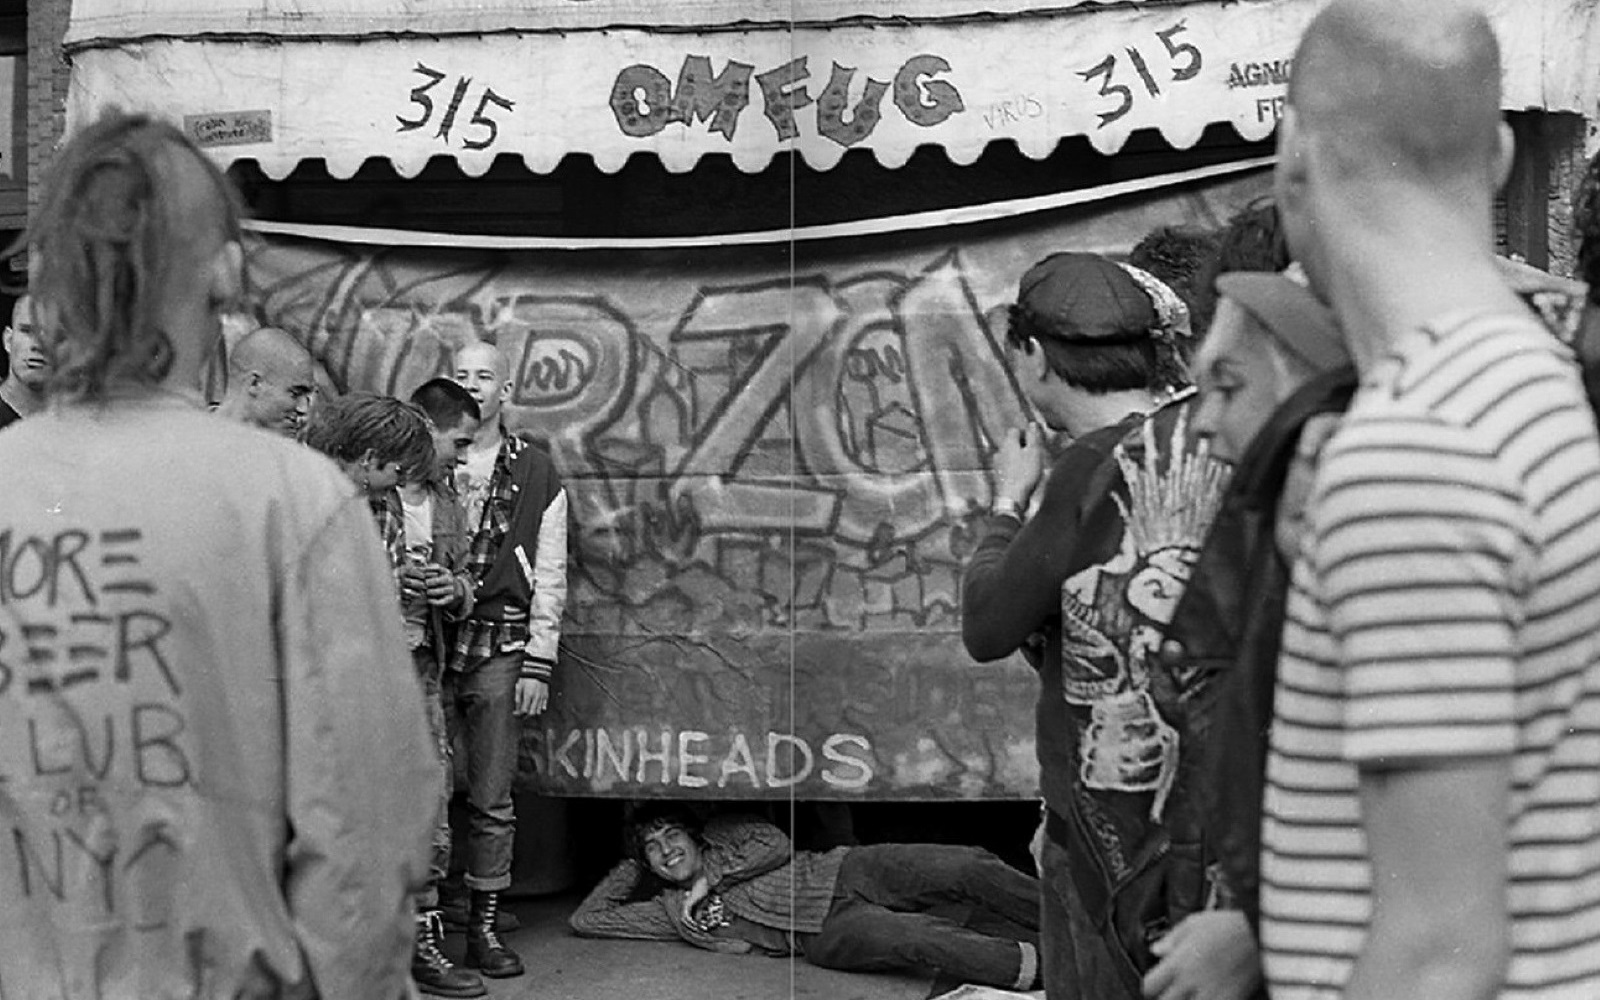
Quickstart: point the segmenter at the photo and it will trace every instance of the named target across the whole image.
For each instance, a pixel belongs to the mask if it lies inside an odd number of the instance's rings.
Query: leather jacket
[[[1279,499],[1305,423],[1318,414],[1343,412],[1356,388],[1355,370],[1346,367],[1311,380],[1278,407],[1236,466],[1232,483],[1168,631],[1167,655],[1185,664],[1176,673],[1187,744],[1180,784],[1186,796],[1184,817],[1195,824],[1204,864],[1221,872],[1220,888],[1233,906],[1244,911],[1254,930],[1259,924],[1259,866],[1261,803],[1268,734],[1273,715],[1274,684],[1290,571],[1276,544]]]

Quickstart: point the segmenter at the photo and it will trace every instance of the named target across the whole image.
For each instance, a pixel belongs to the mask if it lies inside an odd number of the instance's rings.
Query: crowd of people
[[[974,983],[1093,1000],[1588,998],[1600,995],[1600,443],[1600,157],[1591,165],[1576,208],[1584,286],[1495,257],[1492,205],[1513,148],[1499,113],[1500,55],[1488,20],[1474,6],[1406,0],[1331,0],[1296,50],[1271,201],[1249,206],[1220,234],[1163,228],[1122,259],[1063,250],[1023,273],[1004,333],[1010,374],[1039,419],[995,442],[992,507],[980,517],[961,583],[962,641],[975,662],[1022,654],[1041,679],[1035,728],[1043,803],[1030,875],[974,846],[874,844],[801,852],[770,822],[656,804],[629,813],[626,856],[570,917],[578,935],[673,940],[721,952],[792,956],[846,970],[934,969]],[[220,400],[198,389],[243,291],[238,199],[229,181],[179,130],[150,116],[112,113],[80,130],[57,157],[28,237],[30,281],[3,334],[9,367],[0,389],[0,658],[0,804],[15,852],[0,918],[0,996],[470,998],[525,968],[502,934],[516,823],[512,792],[521,722],[547,708],[566,599],[568,497],[548,454],[505,428],[509,361],[493,343],[469,343],[404,399],[361,391],[323,397],[316,359],[293,331],[263,326],[229,344]],[[466,897],[464,962],[443,953],[442,892],[458,869]],[[460,773],[465,837],[453,844],[449,808]]]
[[[1046,426],[1016,429],[997,453],[995,500],[963,578],[963,632],[968,650],[981,661],[1023,652],[1042,678],[1037,727],[1045,815],[1037,841],[1045,980],[1051,998],[1587,997],[1600,984],[1600,450],[1582,364],[1600,330],[1595,298],[1494,255],[1493,201],[1511,166],[1512,140],[1498,113],[1500,62],[1489,22],[1469,6],[1336,0],[1317,15],[1296,51],[1270,209],[1283,236],[1281,260],[1263,261],[1262,220],[1247,213],[1220,242],[1169,230],[1144,248],[1148,267],[1202,259],[1211,325],[1191,360],[1198,393],[1171,393],[1170,357],[1186,346],[1135,268],[1071,253],[1048,258],[1023,277],[1009,330],[1013,369]],[[1590,192],[1579,200],[1590,280],[1600,241]],[[1052,456],[1048,431],[1064,432],[1072,443]],[[1256,258],[1237,270],[1228,252]]]

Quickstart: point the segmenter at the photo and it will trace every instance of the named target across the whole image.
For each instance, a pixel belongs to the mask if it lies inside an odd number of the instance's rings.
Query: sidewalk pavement
[[[579,938],[571,933],[566,920],[582,899],[581,892],[521,900],[507,900],[505,905],[522,921],[520,927],[501,936],[522,956],[528,971],[521,977],[486,981],[491,1000],[704,1000],[710,996],[719,1000],[924,1000],[935,980],[931,971],[924,975],[842,973],[813,966],[803,960],[714,953],[678,943]],[[453,960],[460,960],[464,944],[463,934],[453,931],[446,936],[445,951]]]

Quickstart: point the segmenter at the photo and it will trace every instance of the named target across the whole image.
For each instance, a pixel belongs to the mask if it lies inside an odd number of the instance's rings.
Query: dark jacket
[[[1268,732],[1272,718],[1275,677],[1290,571],[1276,545],[1278,502],[1305,423],[1318,414],[1343,412],[1356,388],[1355,370],[1347,368],[1314,378],[1279,406],[1237,465],[1231,485],[1168,631],[1167,659],[1184,664],[1171,675],[1178,679],[1186,749],[1181,766],[1179,814],[1194,822],[1203,865],[1219,865],[1231,904],[1244,911],[1254,929],[1259,923],[1259,864],[1261,803]]]
[[[426,488],[432,499],[432,561],[450,571],[463,587],[463,596],[459,603],[442,608],[433,606],[429,610],[428,638],[437,664],[442,665],[448,661],[448,631],[445,623],[457,621],[471,614],[475,601],[474,583],[465,567],[471,536],[467,513],[451,480],[444,479],[428,483]]]
[[[517,437],[504,436],[496,458],[479,522],[474,529],[465,566],[476,585],[474,610],[456,631],[452,669],[480,658],[522,649],[521,676],[548,682],[556,665],[561,625],[567,597],[568,530],[568,498],[550,457],[540,448]]]
[[[1085,981],[1062,989],[1099,997],[1141,995],[1140,978],[1155,962],[1148,946],[1185,916],[1203,907],[1209,895],[1192,795],[1186,792],[1184,710],[1168,660],[1157,654],[1176,601],[1222,497],[1226,468],[1195,447],[1186,433],[1188,399],[1073,443],[1052,470],[1039,513],[1018,531],[1007,531],[1005,518],[990,518],[963,580],[963,634],[970,654],[988,660],[1019,648],[1030,630],[1044,633],[1043,655],[1029,657],[1041,671],[1038,748],[1049,835],[1070,858],[1072,887],[1086,918],[1098,928],[1115,969],[1115,981]]]
[[[519,545],[523,547],[525,557],[532,560],[546,511],[564,487],[549,456],[537,445],[524,445],[511,461],[510,480],[513,484],[514,498],[510,505],[510,526],[505,540],[477,585],[473,618],[491,621],[501,621],[526,616],[533,588],[515,552]]]

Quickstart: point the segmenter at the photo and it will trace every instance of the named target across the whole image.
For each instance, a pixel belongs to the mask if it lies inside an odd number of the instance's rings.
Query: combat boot
[[[479,975],[471,970],[455,966],[441,950],[444,933],[438,910],[425,910],[417,914],[415,942],[411,965],[411,976],[421,993],[430,996],[452,998],[474,998],[486,995],[487,989]]]
[[[500,940],[496,923],[498,912],[498,891],[472,890],[471,895],[467,939],[466,964],[475,967],[485,976],[492,978],[507,978],[523,975],[524,967],[520,957]]]

